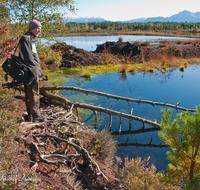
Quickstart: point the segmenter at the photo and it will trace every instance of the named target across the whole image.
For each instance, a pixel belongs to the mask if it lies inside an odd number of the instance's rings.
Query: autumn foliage
[[[7,34],[8,30],[7,27],[7,23],[2,26],[0,26],[0,39],[1,37],[0,44],[0,58],[2,58],[9,57],[9,56],[11,53],[17,46],[18,41],[21,36],[18,36],[14,38],[8,38],[6,34]]]

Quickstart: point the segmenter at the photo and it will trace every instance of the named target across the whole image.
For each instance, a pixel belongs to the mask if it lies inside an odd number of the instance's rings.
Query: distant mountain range
[[[77,18],[70,18],[67,20],[64,21],[67,22],[65,21],[70,22],[83,23],[96,22],[103,22],[108,21],[102,18],[88,17],[79,17]]]
[[[192,22],[197,23],[195,22],[200,22],[200,12],[193,13],[189,11],[185,10],[181,12],[180,12],[177,14],[173,15],[169,17],[157,17],[141,18],[124,21],[117,21],[119,22],[126,23],[143,22],[141,23],[150,22]],[[106,20],[102,18],[97,18],[93,17],[87,18],[89,17],[80,17],[78,18],[71,18],[67,20],[64,21],[67,22],[72,22],[81,23],[98,22],[103,22],[108,21],[106,22],[111,22],[113,21]]]

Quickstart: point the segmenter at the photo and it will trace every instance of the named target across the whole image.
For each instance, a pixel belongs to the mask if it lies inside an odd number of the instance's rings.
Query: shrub
[[[177,45],[178,44],[184,43],[180,40],[176,41]]]
[[[167,48],[169,49],[168,50],[169,54],[173,55],[177,57],[182,55],[182,53],[180,49],[179,49],[175,46],[171,46]]]
[[[191,40],[187,40],[189,41],[185,41],[184,44],[191,44],[192,43]]]
[[[120,42],[122,42],[123,41],[122,37],[119,37],[118,40]]]
[[[187,68],[188,64],[188,62],[186,60],[184,63],[184,67]]]
[[[185,67],[184,65],[183,65],[179,67],[180,71],[184,71]]]
[[[122,64],[120,67],[120,73],[126,73],[127,71],[127,64]]]
[[[196,182],[199,187],[200,185],[200,181],[195,179],[199,176],[200,162],[199,164],[200,157],[200,153],[199,149],[200,143],[200,106],[196,106],[196,111],[193,115],[188,111],[177,114],[177,118],[171,121],[172,115],[172,109],[167,109],[167,113],[165,109],[161,110],[162,119],[161,122],[161,130],[159,133],[159,135],[164,142],[169,145],[172,151],[168,151],[167,154],[169,162],[167,170],[168,179],[174,182],[179,183],[182,185],[186,182],[192,183]]]
[[[7,26],[7,24],[2,25],[4,26],[0,26],[0,40],[1,38],[0,43],[0,59],[3,58],[10,56],[11,53],[17,46],[18,41],[21,36],[18,36],[14,38],[9,38],[6,36],[4,35],[6,35],[8,31]]]
[[[138,46],[142,43],[140,41],[134,41],[133,44]]]
[[[48,58],[53,61],[59,66],[62,59],[62,56],[60,52],[56,52],[52,50],[50,46],[46,46],[40,43],[39,44],[38,42],[37,47],[38,54],[41,59],[46,58]]]
[[[150,42],[145,42],[141,43],[141,46],[149,46],[150,44]]]
[[[128,158],[125,158],[125,163],[123,168],[120,172],[120,176],[124,178],[123,179],[126,185],[129,189],[139,190],[144,189],[152,189],[167,190],[178,189],[178,187],[175,187],[170,184],[166,182],[162,179],[164,175],[165,174],[160,174],[162,173],[156,175],[156,168],[154,165],[148,166],[150,157],[149,157],[146,159],[142,160],[141,157],[136,157],[138,158],[132,158],[129,162]]]
[[[92,77],[91,76],[91,72],[87,71],[86,71],[83,76],[83,77],[88,78]]]
[[[162,47],[167,47],[169,43],[169,41],[165,40],[159,42],[161,48]]]

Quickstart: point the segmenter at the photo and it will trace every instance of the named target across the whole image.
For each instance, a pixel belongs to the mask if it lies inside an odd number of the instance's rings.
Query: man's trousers
[[[40,115],[39,107],[40,105],[39,88],[39,83],[34,79],[32,83],[29,85],[24,85],[25,91],[25,102],[27,110],[28,116],[30,117],[32,117],[30,116],[35,117]]]

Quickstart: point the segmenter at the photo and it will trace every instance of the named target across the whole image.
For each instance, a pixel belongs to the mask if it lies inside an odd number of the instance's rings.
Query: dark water
[[[135,99],[139,99],[160,102],[167,102],[175,105],[180,101],[180,106],[193,109],[200,104],[200,66],[189,66],[184,72],[180,72],[179,69],[173,71],[169,71],[164,74],[160,72],[150,73],[137,73],[133,74],[129,73],[125,75],[116,72],[107,74],[92,75],[91,80],[86,82],[84,78],[68,78],[59,85],[77,87],[85,89],[94,90],[120,96],[129,97]],[[126,102],[93,95],[87,95],[78,92],[62,91],[63,94],[69,99],[75,101],[88,103],[126,113],[129,113],[133,107],[133,114],[150,120],[155,120],[159,123],[161,119],[160,110],[167,107],[157,106],[155,108],[151,105],[146,104],[130,103],[130,105]],[[136,157],[140,157],[144,158],[151,157],[150,162],[156,166],[158,171],[164,170],[167,164],[167,159],[166,152],[169,148],[162,148],[126,146],[122,146],[117,148],[117,155],[123,159],[128,156],[129,158]],[[146,144],[150,142],[153,144],[164,144],[159,138],[157,131],[152,132],[148,132],[137,134],[120,135],[112,136],[121,143],[136,143]],[[105,128],[109,130],[109,115],[102,113],[101,116],[98,112],[97,128],[101,129]],[[94,121],[95,121],[93,112],[84,109],[82,116],[82,121],[89,125],[94,126]],[[112,131],[119,131],[119,118],[113,115]],[[132,121],[132,131],[134,131],[142,128],[143,124],[137,121]],[[122,131],[125,131],[129,129],[129,119],[122,119]],[[173,109],[173,117],[176,116],[177,111]],[[151,128],[149,124],[144,128]],[[80,85],[78,79],[83,81]]]

